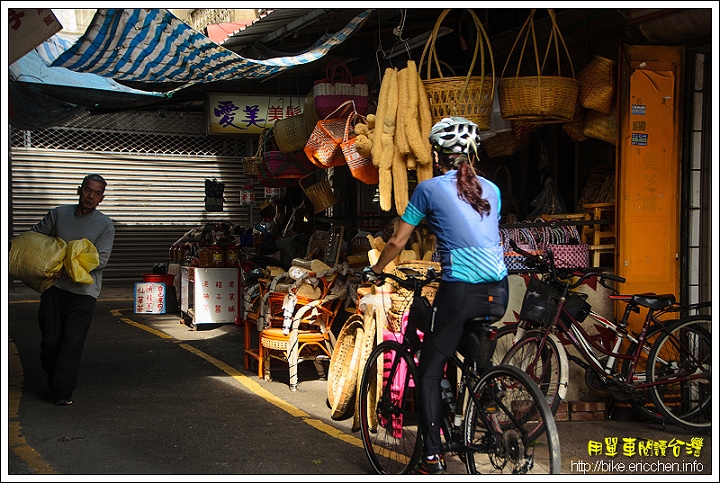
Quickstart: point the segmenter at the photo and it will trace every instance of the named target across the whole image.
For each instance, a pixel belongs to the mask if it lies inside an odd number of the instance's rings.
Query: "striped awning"
[[[365,22],[372,10],[365,10],[352,19],[345,27],[307,51],[297,55],[260,60],[245,58],[232,51],[218,45],[180,20],[165,9],[99,9],[86,32],[73,46],[58,56],[52,66],[109,77],[119,81],[133,81],[149,83],[162,83],[167,82],[191,84],[243,79],[260,79],[294,67],[320,59],[336,46],[343,42]]]

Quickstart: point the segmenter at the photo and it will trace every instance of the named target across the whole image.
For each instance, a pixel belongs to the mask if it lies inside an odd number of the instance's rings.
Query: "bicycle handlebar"
[[[392,279],[400,285],[400,287],[410,290],[417,290],[440,278],[433,267],[429,267],[425,275],[411,268],[396,267],[396,269],[404,273],[408,278],[402,278],[392,273],[383,272],[377,275],[378,279],[384,282],[388,278]],[[363,274],[363,279],[367,281],[367,279]]]
[[[550,273],[554,282],[559,283],[566,284],[569,289],[576,288],[589,278],[597,278],[601,285],[611,290],[616,290],[612,287],[605,284],[607,280],[623,283],[627,280],[623,277],[590,269],[574,268],[573,269],[556,267],[555,262],[554,255],[551,249],[546,249],[545,255],[541,254],[534,255],[520,248],[514,240],[510,240],[511,247],[518,253],[526,257],[526,264],[531,267],[534,267],[541,271]],[[571,283],[567,280],[574,276],[579,277],[577,281]]]

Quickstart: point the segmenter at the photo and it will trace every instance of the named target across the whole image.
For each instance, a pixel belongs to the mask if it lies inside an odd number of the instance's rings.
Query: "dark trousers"
[[[421,352],[419,365],[418,384],[420,403],[420,425],[424,440],[424,456],[442,453],[442,443],[440,433],[443,406],[440,386],[448,359],[458,347],[464,334],[465,322],[471,319],[490,315],[500,317],[504,314],[508,303],[508,280],[506,276],[501,282],[474,284],[441,281],[434,300],[435,315],[432,324],[432,329],[425,332]],[[488,294],[493,296],[492,302],[488,301]]]
[[[96,299],[88,295],[79,295],[52,286],[41,294],[38,318],[42,337],[41,342],[41,365],[48,377],[49,388],[53,395],[60,397],[70,397],[76,386],[80,366],[81,356],[96,304]]]

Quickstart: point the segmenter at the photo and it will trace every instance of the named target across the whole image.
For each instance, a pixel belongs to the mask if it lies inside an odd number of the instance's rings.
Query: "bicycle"
[[[687,305],[678,304],[673,294],[661,295],[649,293],[627,295],[618,293],[607,281],[623,283],[625,278],[590,269],[556,269],[552,250],[540,255],[530,254],[513,244],[513,248],[526,257],[528,263],[545,274],[542,279],[531,279],[521,311],[519,323],[500,328],[499,338],[506,352],[500,361],[521,367],[537,382],[554,415],[567,390],[569,368],[568,359],[585,369],[585,379],[588,386],[598,391],[609,392],[617,399],[627,401],[648,420],[662,423],[666,421],[689,430],[709,431],[711,427],[711,316],[702,314],[688,315],[691,310],[698,312],[710,306],[709,302]],[[572,290],[591,277],[611,291],[610,299],[626,304],[621,320],[615,323],[594,312],[581,294]],[[591,336],[581,323],[588,316],[611,336],[609,347]],[[629,315],[646,311],[642,327],[637,334],[629,328]],[[558,335],[578,351],[579,357],[568,354]],[[628,341],[627,350],[620,352],[624,341]],[[509,348],[507,342],[512,333],[513,343]],[[677,318],[672,314],[683,314]]]
[[[444,414],[442,431],[446,456],[455,454],[462,460],[469,474],[486,473],[511,473],[516,474],[539,473],[558,474],[561,469],[560,445],[555,421],[538,387],[523,371],[508,365],[498,365],[479,374],[476,354],[492,336],[493,329],[485,319],[475,319],[466,325],[466,340],[474,340],[475,344],[468,344],[464,354],[457,353],[450,359],[446,375],[457,376],[456,391],[447,378],[443,380],[443,394]],[[390,340],[384,340],[371,351],[363,370],[358,400],[361,437],[365,451],[374,470],[381,474],[406,474],[412,471],[421,460],[423,444],[414,392],[422,333],[408,324]],[[421,296],[422,287],[436,279],[436,272],[430,267],[425,277],[413,270],[402,271],[406,278],[387,273],[380,275],[381,280],[391,279],[417,297]]]

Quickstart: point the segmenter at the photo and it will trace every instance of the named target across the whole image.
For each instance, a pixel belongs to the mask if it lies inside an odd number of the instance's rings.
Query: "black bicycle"
[[[554,418],[538,386],[522,371],[510,365],[498,365],[478,374],[476,353],[493,335],[492,321],[477,319],[466,324],[462,347],[449,361],[443,385],[444,417],[442,430],[445,456],[457,455],[464,463],[469,474],[559,474],[561,470],[560,443]],[[415,392],[422,332],[406,324],[402,330],[376,346],[369,356],[363,370],[359,395],[359,412],[361,436],[366,453],[375,471],[381,474],[406,474],[411,472],[421,460],[423,443],[419,426],[418,403]],[[389,278],[414,297],[421,297],[423,287],[437,279],[431,267],[425,276],[415,270],[405,270],[402,277],[387,273],[380,276],[383,281]]]

